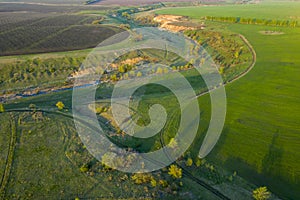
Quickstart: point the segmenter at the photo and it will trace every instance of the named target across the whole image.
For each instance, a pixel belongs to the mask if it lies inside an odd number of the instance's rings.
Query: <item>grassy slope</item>
[[[5,198],[10,199],[75,199],[75,197],[91,197],[92,199],[104,197],[112,197],[110,193],[116,196],[129,196],[134,194],[130,193],[132,187],[135,187],[129,180],[122,185],[128,185],[127,189],[121,189],[117,186],[115,181],[109,181],[109,173],[101,173],[97,176],[91,177],[84,173],[80,172],[79,168],[74,161],[67,159],[66,152],[70,152],[69,147],[78,140],[73,139],[77,137],[72,120],[62,117],[47,115],[45,121],[34,122],[28,114],[24,118],[24,113],[15,113],[18,119],[17,136],[17,144],[14,153],[14,158],[8,184],[6,188]],[[137,193],[142,196],[143,187],[136,187]],[[8,115],[1,114],[0,117],[8,119]],[[8,143],[1,140],[1,146]],[[85,158],[78,156],[83,162]]]
[[[268,184],[273,191],[284,196],[295,197],[300,195],[298,190],[300,173],[299,174],[300,163],[296,160],[300,160],[299,145],[299,137],[300,131],[299,126],[300,114],[300,109],[299,104],[300,96],[299,92],[300,86],[298,81],[300,72],[300,61],[297,41],[300,31],[299,29],[282,29],[287,34],[280,36],[265,36],[257,32],[264,29],[265,27],[256,26],[234,25],[229,28],[240,32],[246,36],[256,49],[258,58],[256,66],[247,76],[227,87],[228,103],[228,114],[224,134],[221,141],[219,150],[215,152],[216,158],[225,162],[227,166],[233,169],[236,168],[245,176],[258,184]],[[254,170],[262,175],[253,176],[253,170]],[[295,188],[288,188],[290,187],[286,182],[291,183]]]
[[[14,63],[18,61],[25,61],[28,59],[40,58],[41,59],[55,58],[70,57],[82,57],[87,56],[90,51],[92,51],[92,48],[89,49],[77,50],[72,51],[56,52],[47,53],[35,54],[20,55],[8,56],[1,56],[0,59],[0,63]]]
[[[126,174],[117,171],[107,172],[98,171],[93,177],[79,171],[78,162],[87,162],[88,160],[84,153],[76,154],[81,150],[77,148],[82,145],[78,144],[79,140],[72,120],[59,115],[60,113],[44,115],[43,121],[36,122],[31,117],[30,113],[14,113],[17,123],[17,144],[14,150],[14,158],[10,172],[8,184],[5,191],[5,198],[10,199],[75,199],[75,197],[96,199],[96,198],[115,199],[119,198],[130,199],[136,199],[157,190],[158,188],[152,188],[149,184],[143,185],[137,185],[132,182],[128,173],[129,179],[124,181],[118,179]],[[181,195],[188,194],[191,200],[195,194],[200,199],[214,199],[216,198],[212,193],[196,184],[186,177],[182,179],[183,183],[183,191]],[[0,114],[0,119],[9,121],[9,114]],[[66,154],[75,156],[75,160],[69,160]],[[0,140],[1,146],[7,145],[8,141]],[[151,192],[144,192],[144,186],[148,187]],[[164,199],[171,199],[171,194],[170,198],[164,195]],[[75,145],[77,150],[70,148]],[[113,176],[113,180],[109,179]],[[190,188],[189,184],[193,184]],[[7,130],[8,134],[11,131]]]
[[[295,199],[299,198],[300,194],[297,189],[300,185],[299,180],[300,174],[298,169],[300,168],[299,137],[300,131],[299,127],[300,115],[300,108],[299,104],[300,96],[299,91],[300,87],[299,82],[300,67],[299,48],[299,39],[300,29],[279,28],[250,25],[229,25],[229,29],[242,34],[247,38],[254,47],[257,53],[258,59],[256,65],[252,71],[244,77],[236,82],[226,87],[228,98],[228,112],[224,132],[220,141],[218,147],[209,158],[222,163],[230,169],[237,170],[243,176],[249,179],[258,185],[268,185],[272,191],[278,194],[282,197]],[[294,12],[300,8],[299,2],[289,4],[275,3],[271,5],[263,4],[261,6],[255,5],[223,7],[181,8],[170,10],[163,10],[158,13],[162,13],[186,15],[196,18],[207,15],[224,16],[238,16],[262,18],[286,18],[297,14]],[[258,33],[264,30],[280,30],[286,33],[283,35],[269,36]],[[263,12],[261,11],[267,7],[269,8]]]

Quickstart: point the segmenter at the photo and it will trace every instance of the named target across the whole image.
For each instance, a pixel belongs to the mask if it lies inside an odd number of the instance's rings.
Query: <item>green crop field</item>
[[[298,79],[299,79],[300,69],[299,47],[300,43],[299,39],[300,29],[291,29],[285,28],[281,30],[286,34],[279,36],[270,36],[262,35],[258,32],[268,28],[266,27],[237,25],[229,28],[231,29],[240,32],[247,37],[254,46],[258,55],[257,62],[253,70],[244,78],[227,87],[228,103],[228,115],[220,152],[217,153],[217,157],[224,161],[228,167],[232,162],[236,163],[239,169],[250,179],[260,184],[264,183],[272,186],[274,192],[290,198],[295,198],[299,197],[300,175],[299,171],[300,165],[298,161],[300,158],[299,143],[300,97],[299,91],[300,87]],[[258,172],[257,176],[252,175],[251,168]],[[249,166],[248,170],[245,166]]]
[[[155,13],[162,14],[168,14],[181,15],[188,16],[194,19],[198,19],[205,16],[230,17],[240,17],[262,19],[275,19],[296,20],[300,21],[299,13],[300,5],[300,1],[286,1],[278,2],[270,1],[272,2],[266,1],[262,1],[261,3],[257,4],[230,5],[214,6],[185,7],[174,8],[170,8],[162,9]]]
[[[257,61],[255,67],[244,77],[226,87],[228,100],[227,120],[223,134],[217,148],[209,158],[231,170],[237,170],[239,174],[258,185],[268,185],[272,191],[282,197],[293,199],[299,198],[300,194],[298,189],[300,185],[299,178],[300,159],[299,138],[300,130],[299,126],[300,116],[300,86],[299,82],[300,68],[299,48],[300,42],[299,38],[300,28],[272,27],[268,26],[252,25],[228,24],[228,30],[243,34],[253,46],[257,54]],[[248,5],[188,8],[179,8],[163,10],[156,12],[162,14],[172,14],[189,16],[195,19],[208,15],[215,16],[237,16],[276,19],[300,18],[299,12],[300,2],[291,2],[290,4],[280,3],[264,3],[260,5]],[[283,35],[263,35],[261,31],[281,31]],[[207,102],[207,100],[200,98],[200,102]],[[203,104],[203,110],[207,109],[207,105]]]

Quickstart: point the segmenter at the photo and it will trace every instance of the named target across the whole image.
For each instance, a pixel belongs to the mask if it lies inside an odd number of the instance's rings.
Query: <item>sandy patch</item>
[[[284,33],[285,32],[275,31],[260,31],[258,32],[264,35],[283,35]]]

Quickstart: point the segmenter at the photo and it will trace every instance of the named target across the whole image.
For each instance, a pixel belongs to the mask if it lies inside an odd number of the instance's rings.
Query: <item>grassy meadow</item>
[[[275,27],[256,25],[226,24],[226,27],[230,30],[245,36],[253,46],[257,54],[257,61],[255,67],[244,77],[226,86],[228,104],[227,119],[223,133],[218,145],[209,158],[231,170],[237,170],[240,175],[258,185],[266,185],[276,194],[285,199],[296,199],[300,197],[299,188],[300,167],[299,138],[300,130],[299,126],[300,116],[300,95],[299,91],[300,87],[299,80],[300,71],[299,44],[300,28]],[[197,20],[204,16],[234,16],[276,19],[299,19],[300,2],[279,3],[271,3],[267,2],[257,5],[246,5],[199,7],[191,8],[176,8],[157,11],[161,14],[168,14],[185,15]],[[199,100],[203,110],[209,109],[207,106],[208,96]],[[271,31],[285,33],[281,35],[263,35],[260,31]],[[204,118],[210,116],[207,114]]]

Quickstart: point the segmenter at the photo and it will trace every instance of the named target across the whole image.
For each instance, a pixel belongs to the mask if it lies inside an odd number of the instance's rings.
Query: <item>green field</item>
[[[299,179],[300,175],[299,171],[300,165],[298,161],[300,157],[299,144],[299,140],[300,128],[299,130],[300,110],[299,102],[300,96],[299,92],[300,87],[298,79],[300,74],[299,41],[300,29],[281,29],[287,34],[279,36],[264,36],[258,32],[267,28],[265,27],[236,25],[229,28],[245,35],[253,45],[257,53],[257,63],[253,70],[244,78],[227,87],[228,103],[228,115],[223,138],[220,144],[220,151],[215,152],[218,158],[225,162],[227,166],[239,166],[237,170],[245,174],[247,178],[251,179],[258,184],[268,184],[274,192],[290,198],[298,198],[300,194],[298,189],[300,185]],[[251,169],[253,169],[259,173],[258,176],[253,176]],[[237,164],[232,165],[232,162]]]
[[[275,1],[271,2],[267,1],[263,1],[258,4],[232,5],[212,6],[187,7],[171,8],[161,9],[155,13],[162,14],[169,14],[189,16],[193,19],[198,19],[205,16],[230,17],[242,17],[246,18],[267,19],[275,19],[296,20],[300,21],[299,13],[300,3],[299,1],[293,1],[277,2]]]
[[[300,185],[299,179],[300,175],[299,170],[300,166],[299,135],[300,107],[299,103],[300,97],[299,91],[300,87],[299,81],[300,67],[299,48],[300,42],[299,38],[300,28],[272,27],[253,25],[228,24],[228,29],[241,34],[245,36],[253,46],[257,54],[257,61],[255,67],[244,77],[226,87],[228,102],[227,120],[223,134],[217,148],[209,158],[231,170],[237,170],[240,175],[258,185],[267,185],[276,194],[285,199],[298,199],[300,194],[298,189]],[[264,3],[260,5],[247,5],[214,7],[180,8],[163,10],[156,12],[162,14],[173,14],[190,16],[194,19],[198,19],[202,16],[210,15],[215,16],[236,16],[277,19],[300,18],[299,12],[300,2],[290,2],[289,4],[283,3]],[[259,32],[264,30],[281,31],[284,35],[264,35]],[[206,102],[207,100],[200,98],[200,101]]]

